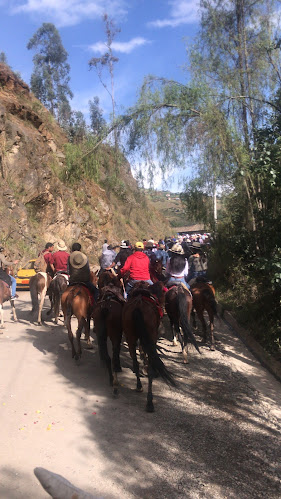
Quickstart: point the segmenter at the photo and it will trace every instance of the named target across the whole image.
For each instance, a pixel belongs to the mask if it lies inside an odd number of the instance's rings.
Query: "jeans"
[[[135,283],[140,282],[139,280],[135,280],[131,279],[126,283],[125,290],[127,294],[128,296],[133,287]],[[150,279],[145,281],[146,282],[150,285],[154,284],[153,283]]]
[[[167,286],[169,286],[171,284],[176,284],[183,283],[189,290],[190,288],[190,287],[188,283],[186,281],[184,277],[178,278],[173,277],[171,276],[167,282]]]
[[[11,287],[11,297],[14,298],[16,294],[16,278],[14,278],[14,277],[10,275],[10,278],[12,282]]]

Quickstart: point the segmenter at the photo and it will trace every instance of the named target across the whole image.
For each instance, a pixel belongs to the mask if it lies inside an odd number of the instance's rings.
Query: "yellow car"
[[[18,270],[15,276],[16,277],[17,289],[21,290],[25,289],[29,289],[29,281],[32,276],[36,274],[35,270],[34,269],[34,265],[35,259],[32,259],[28,261],[28,263]]]

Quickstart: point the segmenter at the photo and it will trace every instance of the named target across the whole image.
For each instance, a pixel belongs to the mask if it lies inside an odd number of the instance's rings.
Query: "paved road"
[[[9,305],[5,306],[6,329],[0,337],[1,377],[1,452],[0,497],[9,499],[49,497],[40,486],[33,474],[34,467],[41,466],[62,475],[76,485],[90,492],[97,498],[170,498],[281,498],[281,492],[281,423],[281,385],[265,371],[223,322],[216,321],[217,351],[213,352],[203,347],[201,356],[192,349],[189,364],[183,366],[178,346],[174,348],[167,339],[159,340],[165,354],[164,361],[177,378],[179,386],[177,390],[168,388],[159,379],[154,382],[155,414],[144,412],[146,393],[139,394],[134,391],[135,381],[126,345],[122,346],[122,365],[120,397],[113,399],[105,370],[100,364],[95,343],[92,351],[84,349],[81,363],[78,367],[71,358],[66,331],[62,323],[57,326],[48,318],[42,328],[30,323],[30,301],[28,292],[22,292],[17,303],[19,322],[15,325],[10,318]],[[44,318],[49,304],[46,298]]]

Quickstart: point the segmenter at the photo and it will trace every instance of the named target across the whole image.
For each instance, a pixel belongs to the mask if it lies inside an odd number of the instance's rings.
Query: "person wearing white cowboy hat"
[[[90,268],[88,259],[86,255],[80,251],[75,250],[70,254],[68,263],[69,279],[69,285],[73,285],[79,283],[84,284],[93,294],[96,302],[98,298],[98,289],[93,284],[90,279],[91,279]]]
[[[59,240],[57,243],[57,252],[53,253],[50,259],[50,263],[55,273],[67,273],[67,266],[69,255],[69,253],[65,250],[67,250],[67,246],[63,240]]]
[[[130,256],[132,254],[132,250],[129,246],[129,241],[123,240],[120,245],[120,249],[116,256],[114,260],[114,263],[118,268],[119,271],[124,265],[129,255]]]
[[[166,273],[170,276],[167,282],[167,286],[173,284],[177,284],[181,283],[189,289],[190,286],[186,283],[186,278],[188,274],[188,262],[186,258],[185,259],[185,254],[182,245],[179,243],[175,243],[169,251],[170,255],[167,260],[166,269]]]

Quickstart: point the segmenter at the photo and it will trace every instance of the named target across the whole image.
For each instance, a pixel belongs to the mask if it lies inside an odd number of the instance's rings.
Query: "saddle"
[[[101,293],[99,302],[100,301],[106,301],[111,299],[115,300],[120,303],[126,303],[126,301],[124,297],[119,288],[116,287],[111,285],[108,285],[101,289],[100,293]]]
[[[93,294],[87,286],[86,284],[80,282],[77,282],[69,284],[69,287],[78,286],[76,285],[82,286],[86,291],[90,300],[90,303],[91,307],[94,307],[95,303],[95,298]]]
[[[146,301],[152,303],[156,308],[159,314],[160,318],[162,318],[164,314],[163,310],[158,300],[148,289],[140,288],[136,288],[135,290],[134,288],[130,294],[130,299],[133,298],[140,296],[143,301]]]
[[[174,282],[172,283],[171,283],[167,285],[166,285],[168,289],[169,290],[173,288],[174,287],[179,288],[177,287],[181,286],[186,290],[188,291],[191,296],[191,292],[190,290],[184,283],[180,282],[178,283]]]

